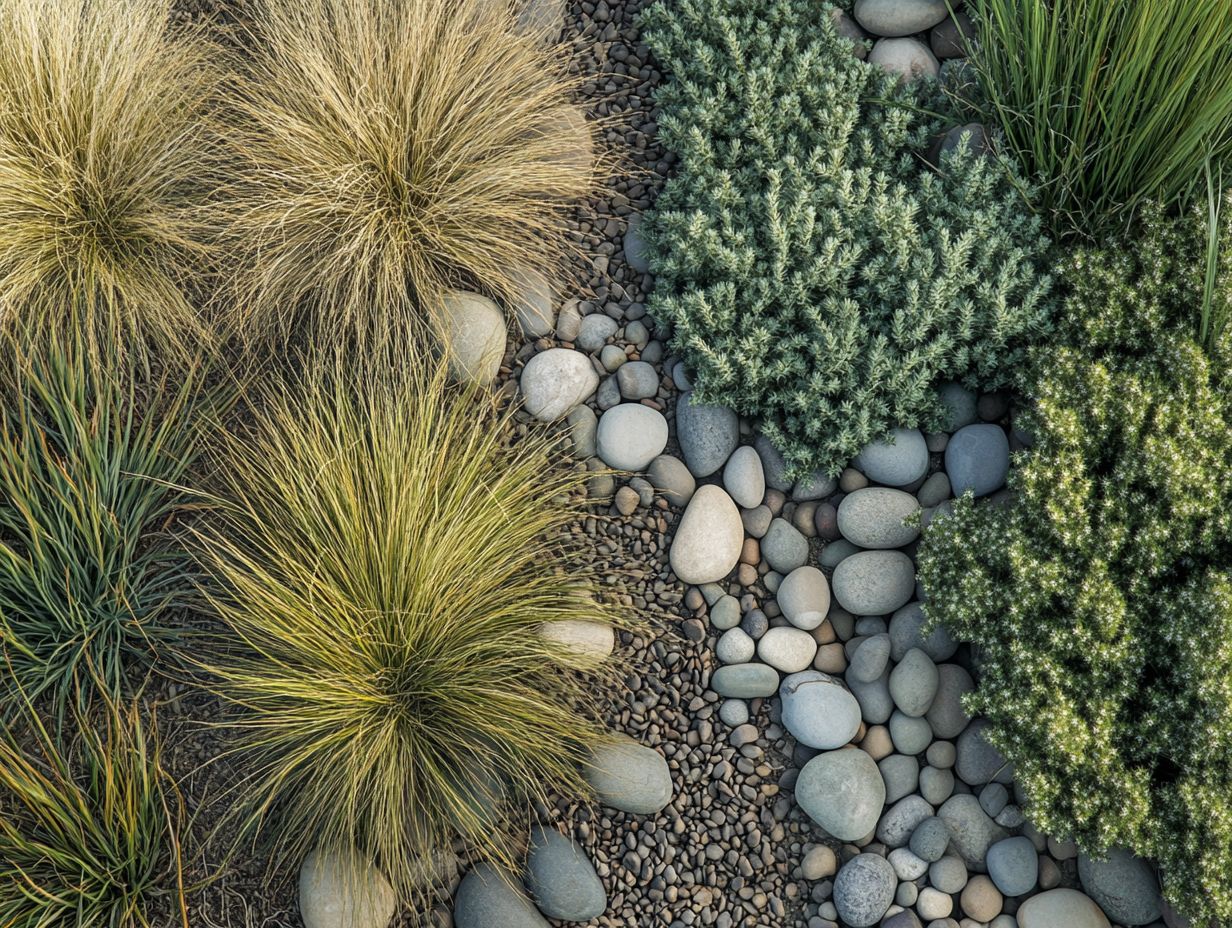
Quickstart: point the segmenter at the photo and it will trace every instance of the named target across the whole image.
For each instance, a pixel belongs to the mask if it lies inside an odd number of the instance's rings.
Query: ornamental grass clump
[[[186,607],[194,596],[193,559],[176,528],[197,501],[183,483],[220,408],[203,388],[200,366],[145,381],[143,364],[130,354],[101,361],[73,339],[54,338],[24,352],[8,341],[6,368],[0,376],[0,647],[6,667],[0,698],[20,687],[33,699],[48,695],[60,716],[69,701],[87,702],[96,689],[116,698],[181,635],[177,610]]]
[[[222,222],[210,198],[226,163],[208,127],[209,105],[219,80],[210,48],[196,29],[172,24],[169,0],[0,0],[0,325],[9,331],[80,333],[94,347],[116,345],[142,353],[153,347],[164,355],[189,353],[210,331],[194,301],[207,286],[211,263],[209,248]]]
[[[963,380],[987,390],[1012,384],[1026,348],[1049,332],[1050,280],[1041,267],[1047,243],[1007,167],[960,144],[933,168],[920,157],[947,124],[935,113],[947,107],[935,84],[901,86],[896,78],[857,59],[831,22],[833,8],[813,0],[685,0],[654,5],[645,15],[645,38],[671,77],[658,94],[660,137],[680,161],[645,225],[656,283],[649,310],[674,328],[674,343],[693,374],[697,398],[754,417],[797,473],[819,468],[836,474],[864,445],[905,424],[935,428],[943,418],[934,387],[944,380]]]
[[[238,61],[230,112],[243,175],[230,191],[234,248],[245,260],[236,297],[251,334],[279,333],[300,322],[320,338],[382,339],[435,312],[445,291],[460,287],[504,297],[517,293],[524,269],[549,270],[560,260],[565,246],[565,209],[594,189],[593,132],[571,102],[565,50],[515,32],[507,4],[490,0],[262,0],[252,18],[251,54]]]
[[[79,737],[74,746],[66,747],[44,727],[29,702],[24,702],[19,726],[0,727],[0,903],[0,923],[9,928],[166,928],[175,924],[188,928],[181,837],[185,831],[185,813],[178,789],[162,765],[162,749],[155,720],[144,721],[138,706],[106,704],[99,712],[76,718]]]
[[[595,710],[614,671],[540,633],[546,622],[614,622],[567,528],[584,496],[585,472],[551,465],[554,444],[537,432],[510,442],[509,419],[476,391],[454,389],[439,364],[385,355],[357,372],[351,363],[310,361],[305,376],[261,391],[253,424],[226,445],[217,462],[224,504],[201,538],[213,605],[229,632],[210,665],[220,696],[237,709],[228,721],[245,771],[233,813],[243,835],[267,835],[275,865],[295,866],[314,847],[357,853],[377,863],[404,899],[416,900],[437,856],[460,840],[481,854],[511,862],[510,829],[529,801],[553,790],[584,795],[578,762],[601,737]]]
[[[967,708],[991,720],[990,738],[1013,765],[1033,822],[1043,832],[1071,837],[1092,854],[1120,845],[1160,862],[1164,895],[1198,926],[1232,921],[1232,536],[1232,336],[1225,330],[1206,353],[1193,338],[1192,306],[1202,295],[1205,234],[1200,216],[1181,223],[1152,208],[1132,239],[1074,253],[1061,269],[1073,292],[1066,303],[1066,346],[1048,354],[1032,392],[1036,407],[1023,426],[1035,443],[1011,477],[1012,501],[1003,507],[959,501],[952,516],[931,523],[918,555],[927,615],[974,646],[982,679]],[[1229,277],[1220,278],[1220,298],[1227,299]]]
[[[1186,203],[1202,199],[1207,168],[1225,166],[1232,151],[1232,11],[1225,0],[970,0],[966,7],[982,40],[971,49],[988,115],[1004,130],[1006,147],[1038,186],[1037,200],[1060,234],[1096,235],[1125,226],[1138,206],[1154,200]]]

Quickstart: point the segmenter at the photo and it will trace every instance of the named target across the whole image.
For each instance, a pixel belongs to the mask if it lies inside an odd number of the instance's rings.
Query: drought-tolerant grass
[[[1151,200],[1200,199],[1205,196],[1204,165],[1225,163],[1232,148],[1232,14],[1224,0],[971,0],[967,5],[981,39],[973,54],[983,91],[994,119],[1003,127],[1009,148],[1040,187],[1040,202],[1060,232],[1091,235],[1125,222],[1138,205]]]
[[[165,928],[189,925],[185,904],[180,837],[184,830],[184,811],[176,786],[163,768],[157,725],[144,723],[137,707],[108,705],[96,716],[79,718],[80,737],[77,747],[65,750],[40,721],[28,702],[19,728],[0,726],[0,923],[8,928]]]
[[[418,879],[436,852],[460,837],[484,854],[507,855],[504,796],[514,809],[554,788],[583,793],[576,761],[601,734],[589,719],[611,668],[588,680],[565,668],[577,660],[539,635],[541,623],[572,619],[611,622],[614,610],[596,601],[593,582],[565,530],[586,473],[548,465],[553,446],[536,432],[511,444],[505,417],[472,391],[456,391],[439,365],[384,355],[357,371],[352,363],[309,363],[310,374],[260,391],[255,422],[221,451],[217,467],[224,500],[202,539],[213,605],[231,633],[211,666],[219,694],[238,709],[233,719],[244,779],[235,811],[247,833],[265,832],[277,863],[295,866],[311,846],[354,848],[376,860],[404,897],[415,898]]]
[[[218,150],[207,128],[207,106],[217,80],[209,48],[196,32],[171,29],[169,0],[0,0],[0,324],[28,326],[34,332],[81,330],[93,346],[116,344],[143,350],[151,344],[181,354],[209,331],[189,292],[203,283],[209,263],[208,243],[217,231],[217,216],[208,199],[217,182]]]
[[[263,0],[254,14],[253,55],[240,61],[233,116],[242,169],[232,203],[234,246],[248,258],[236,299],[254,332],[279,332],[300,319],[325,339],[347,336],[365,341],[403,330],[435,307],[444,289],[461,285],[501,293],[515,291],[520,268],[548,269],[556,265],[564,245],[562,208],[593,189],[592,131],[568,103],[570,85],[559,50],[514,33],[505,5],[488,0]]]
[[[162,645],[179,634],[173,613],[193,596],[192,557],[174,533],[176,517],[193,502],[181,483],[212,423],[211,405],[201,403],[200,370],[139,385],[134,368],[141,366],[131,355],[101,364],[71,339],[52,338],[20,360],[16,346],[7,342],[8,368],[0,377],[0,639],[8,666],[2,691],[11,694],[15,683],[35,699],[48,692],[61,711],[69,699],[86,698],[97,687],[114,696],[122,692],[136,661],[149,664]]]

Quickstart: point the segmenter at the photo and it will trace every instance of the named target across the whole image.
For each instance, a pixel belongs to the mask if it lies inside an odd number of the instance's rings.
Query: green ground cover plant
[[[965,5],[982,40],[972,49],[986,110],[1004,132],[1006,149],[1038,186],[1037,200],[1059,235],[1096,235],[1125,226],[1138,206],[1154,200],[1191,202],[1203,199],[1206,168],[1225,166],[1232,149],[1232,17],[1224,0],[971,0]]]
[[[1232,669],[1232,340],[1225,330],[1207,352],[1194,340],[1192,308],[1204,292],[1205,221],[1199,214],[1178,222],[1155,205],[1129,237],[1099,248],[1076,249],[1061,269],[1072,291],[1065,304],[1064,345],[1044,357],[1032,393],[1036,407],[1024,426],[1036,443],[1011,476],[1012,499],[1004,506],[957,504],[953,516],[932,522],[919,552],[928,616],[975,646],[982,681],[968,708],[991,719],[993,741],[1013,764],[1033,822],[1045,833],[1071,836],[1091,852],[1122,844],[1161,863],[1164,896],[1198,924],[1227,924],[1232,915]],[[1220,275],[1215,299],[1227,304],[1229,277]]]
[[[0,255],[0,324],[35,333],[81,331],[92,346],[121,345],[141,353],[152,346],[165,356],[190,354],[211,331],[194,300],[193,287],[202,286],[211,268],[209,245],[219,231],[220,216],[209,201],[224,162],[210,130],[208,108],[219,78],[210,49],[198,31],[172,26],[169,0],[0,0]]]
[[[488,0],[262,0],[253,13],[252,53],[237,59],[231,106],[241,178],[229,192],[233,247],[245,261],[235,300],[253,333],[282,332],[301,319],[326,342],[341,336],[368,340],[397,334],[435,310],[444,291],[459,287],[505,296],[517,292],[522,269],[554,269],[565,247],[563,208],[593,190],[593,131],[568,100],[572,81],[564,71],[565,54],[532,36],[514,35],[507,6]]]
[[[101,365],[77,340],[51,337],[38,348],[8,343],[9,358],[0,379],[0,642],[8,669],[3,690],[10,698],[19,686],[34,700],[47,695],[59,716],[70,701],[86,702],[96,689],[117,698],[180,634],[176,612],[194,597],[193,558],[176,533],[177,520],[196,503],[182,483],[214,421],[210,404],[202,402],[201,370],[142,382],[138,372],[145,368],[130,354]]]
[[[0,900],[0,924],[14,928],[166,928],[171,925],[190,925],[185,904],[181,839],[186,817],[175,785],[162,767],[161,746],[156,723],[144,721],[137,706],[107,705],[103,711],[78,719],[79,742],[68,748],[44,727],[30,703],[24,702],[20,726],[0,726]]]
[[[659,135],[680,161],[645,225],[657,285],[648,308],[674,329],[673,343],[691,369],[699,401],[726,405],[755,418],[796,471],[838,471],[867,443],[904,424],[934,428],[942,417],[934,388],[944,380],[963,380],[991,389],[1011,385],[1027,346],[1049,333],[1050,277],[1041,269],[1047,245],[1015,179],[998,160],[976,156],[968,144],[946,154],[936,170],[920,157],[946,124],[946,99],[935,84],[900,86],[894,77],[857,59],[831,24],[832,7],[809,0],[684,0],[656,5],[645,14],[645,37],[670,77],[659,93]]]
[[[354,851],[376,861],[403,897],[416,899],[437,855],[461,839],[480,853],[509,861],[508,812],[553,789],[586,794],[577,763],[601,736],[591,719],[610,675],[539,634],[542,623],[563,620],[615,622],[565,531],[588,473],[548,466],[553,442],[536,432],[510,445],[506,417],[475,392],[451,388],[443,365],[382,354],[378,362],[358,370],[346,359],[308,362],[305,375],[261,389],[255,420],[219,453],[222,507],[202,536],[202,555],[212,580],[208,596],[229,631],[210,667],[220,696],[237,710],[227,722],[247,775],[236,797],[235,816],[244,835],[267,834],[276,865],[296,865],[313,846]],[[590,679],[569,671],[570,667],[590,669]]]

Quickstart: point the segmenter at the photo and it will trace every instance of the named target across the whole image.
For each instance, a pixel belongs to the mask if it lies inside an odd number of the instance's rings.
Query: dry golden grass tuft
[[[551,270],[565,251],[564,209],[595,188],[594,130],[571,103],[564,51],[533,37],[515,34],[509,10],[497,0],[265,0],[253,18],[252,57],[239,63],[233,106],[243,177],[232,194],[234,247],[245,259],[235,301],[253,334],[282,334],[300,322],[317,337],[378,340],[432,314],[445,290],[461,286],[501,296],[516,292],[519,269]]]
[[[211,201],[223,161],[209,126],[209,106],[219,81],[210,46],[198,30],[170,25],[169,0],[0,0],[0,323],[34,333],[81,330],[93,345],[113,343],[143,351],[149,347],[181,355],[210,332],[190,293],[209,271],[209,242],[217,236],[220,214]]]

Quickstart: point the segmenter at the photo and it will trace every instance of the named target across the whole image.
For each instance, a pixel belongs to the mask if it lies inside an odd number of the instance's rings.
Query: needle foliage
[[[1038,200],[1060,234],[1094,235],[1119,225],[1124,228],[1131,214],[1144,202],[1201,199],[1205,164],[1225,165],[1232,150],[1232,13],[1226,0],[970,0],[966,5],[981,40],[972,52],[982,92],[991,113],[1004,132],[1006,145],[1039,188]]]
[[[202,398],[200,370],[143,383],[137,362],[113,357],[107,367],[95,363],[82,345],[55,337],[27,354],[10,345],[9,367],[0,376],[0,634],[0,644],[11,672],[4,690],[19,686],[34,699],[48,693],[60,712],[74,693],[84,701],[95,688],[117,697],[135,666],[150,664],[179,632],[175,611],[185,606],[196,588],[191,576],[193,559],[174,531],[178,519],[193,503],[182,482],[214,420]]]
[[[208,109],[219,78],[209,47],[196,30],[170,25],[170,0],[0,0],[0,325],[24,327],[34,333],[80,331],[93,347],[116,344],[142,352],[152,344],[164,353],[187,354],[210,331],[191,297],[210,269],[208,246],[219,230],[219,213],[209,201],[224,162],[210,131]]]
[[[253,16],[252,54],[238,60],[231,117],[243,175],[231,192],[233,246],[245,260],[236,298],[253,333],[278,332],[299,321],[322,337],[382,338],[435,311],[445,290],[460,286],[506,295],[516,292],[522,268],[552,268],[564,249],[564,208],[593,189],[592,130],[568,101],[572,81],[562,68],[567,54],[532,37],[514,34],[508,5],[488,0],[261,0]]]
[[[614,621],[565,531],[586,473],[548,466],[552,444],[540,434],[509,442],[507,418],[471,392],[450,388],[444,369],[402,356],[355,372],[344,363],[309,363],[307,375],[262,391],[254,423],[221,450],[218,469],[225,503],[201,537],[213,606],[233,637],[211,666],[220,696],[238,709],[230,720],[247,775],[238,794],[236,813],[244,834],[268,834],[276,862],[295,864],[314,846],[357,852],[377,862],[404,898],[416,896],[425,861],[460,839],[485,854],[508,860],[506,812],[554,788],[583,795],[577,762],[601,735],[590,720],[604,687],[568,669],[580,667],[578,656],[539,634],[542,623],[561,620]]]
[[[184,832],[185,816],[178,790],[162,765],[157,723],[144,723],[138,707],[107,704],[101,712],[77,719],[80,733],[76,746],[66,749],[43,725],[27,701],[18,727],[0,728],[0,921],[7,928],[161,928],[178,924],[187,928],[180,836]]]

